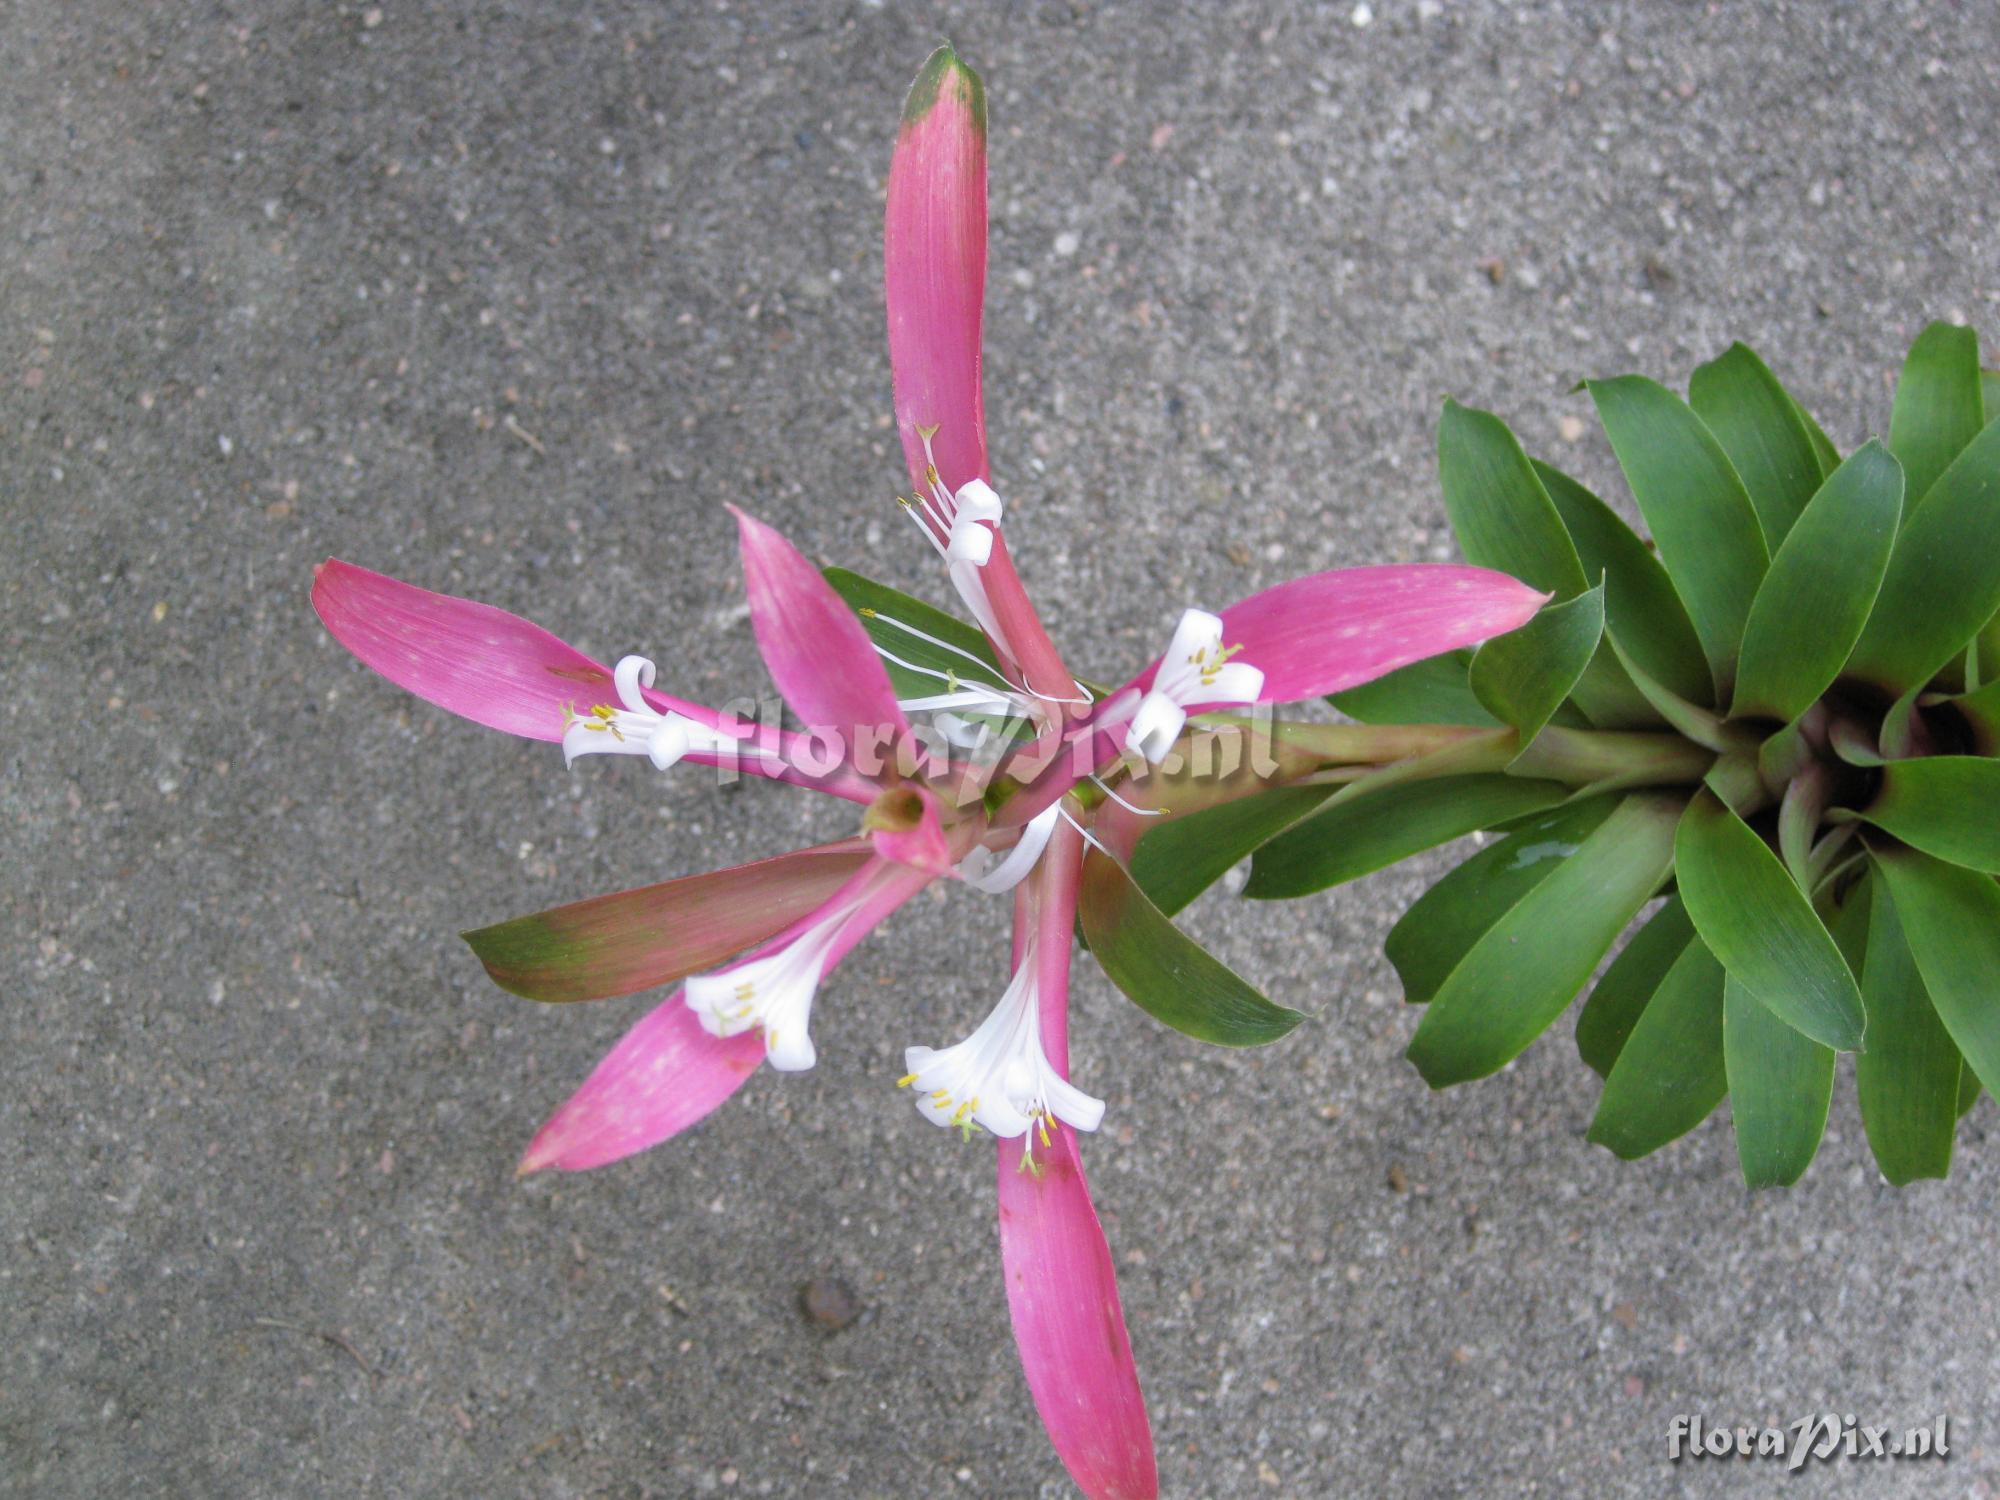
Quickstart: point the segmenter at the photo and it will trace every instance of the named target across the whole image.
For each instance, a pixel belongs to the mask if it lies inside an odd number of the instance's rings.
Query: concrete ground
[[[760,690],[722,501],[746,500],[811,551],[941,599],[930,559],[898,522],[879,283],[880,195],[903,87],[943,34],[988,76],[994,127],[988,421],[1020,566],[1078,669],[1106,676],[1142,659],[1178,613],[1326,565],[1449,556],[1430,444],[1443,395],[1503,411],[1531,445],[1623,496],[1575,381],[1630,369],[1675,379],[1738,336],[1757,346],[1844,445],[1886,425],[1889,378],[1913,332],[1939,315],[1999,328],[2000,12],[1990,5],[1583,3],[1151,7],[1027,0],[1009,5],[13,0],[0,33],[0,811],[9,844],[0,876],[0,1491],[46,1496],[1066,1495],[1021,1381],[998,1278],[989,1154],[921,1124],[891,1086],[903,1044],[958,1034],[1001,984],[1005,927],[995,902],[940,892],[855,955],[821,999],[816,1072],[762,1078],[692,1137],[600,1173],[514,1181],[518,1151],[641,1003],[543,1010],[491,987],[454,932],[592,893],[777,851],[847,816],[796,794],[557,756],[453,721],[363,673],[319,631],[306,599],[312,563],[331,553],[528,613],[602,656],[645,648],[690,697]],[[1078,987],[1077,1072],[1112,1108],[1086,1153],[1113,1244],[1170,1496],[1770,1494],[1778,1465],[1665,1460],[1672,1417],[1778,1424],[1824,1410],[1902,1426],[1949,1414],[1948,1462],[1837,1464],[1791,1482],[1798,1493],[1991,1495],[2000,1487],[1994,1105],[1970,1117],[1953,1180],[1894,1192],[1873,1171],[1845,1084],[1818,1164],[1790,1194],[1746,1195],[1724,1115],[1651,1161],[1623,1166],[1581,1138],[1597,1092],[1561,1026],[1501,1078],[1433,1097],[1399,1055],[1412,1027],[1379,943],[1442,857],[1304,903],[1252,908],[1218,891],[1186,918],[1231,963],[1324,1022],[1248,1056],[1206,1050],[1153,1024],[1093,974]],[[830,1334],[799,1311],[809,1279],[844,1280],[861,1316]]]

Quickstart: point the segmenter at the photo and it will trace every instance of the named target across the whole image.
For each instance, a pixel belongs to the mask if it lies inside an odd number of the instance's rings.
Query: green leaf
[[[1980,379],[1983,402],[1983,411],[1988,423],[2000,419],[2000,369],[1983,368],[1980,373]]]
[[[1473,694],[1468,677],[1473,653],[1469,649],[1449,652],[1416,662],[1352,689],[1330,695],[1328,701],[1346,715],[1364,724],[1432,724],[1499,725],[1499,721],[1486,711]]]
[[[777,933],[825,902],[873,857],[864,843],[848,841],[588,899],[461,934],[497,985],[513,994],[545,1003],[566,1003],[624,995],[674,982],[714,966]]]
[[[1887,880],[1875,878],[1849,902],[1869,902],[1867,944],[1861,982],[1870,1020],[1871,1047],[1856,1057],[1856,1083],[1864,1128],[1885,1179],[1898,1186],[1923,1177],[1945,1178],[1949,1174],[1963,1070],[1960,1054],[1934,1009],[1903,934]]]
[[[1706,748],[1722,753],[1742,750],[1755,742],[1747,728],[1728,724],[1719,714],[1696,705],[1655,680],[1628,652],[1623,640],[1609,636],[1610,643],[1629,679],[1648,700],[1664,721],[1686,738]]]
[[[1976,1075],[1969,1066],[1962,1066],[1957,1108],[1957,1115],[1961,1119],[1969,1112],[1980,1096],[1981,1086]]]
[[[1817,457],[1822,475],[1829,475],[1840,465],[1841,457],[1836,447],[1810,412],[1794,398],[1794,408],[1811,441]]]
[[[947,691],[946,672],[963,681],[1001,687],[1008,686],[985,635],[977,627],[897,590],[841,567],[823,569],[825,578],[858,615],[872,642],[887,655],[882,659],[898,698],[936,695]]]
[[[1861,1046],[1866,1018],[1860,993],[1844,959],[1806,897],[1765,842],[1711,792],[1704,790],[1689,804],[1676,837],[1675,870],[1680,892],[1698,933],[1731,975],[1785,1023],[1829,1046],[1851,1051]]]
[[[1466,562],[1514,576],[1560,601],[1582,594],[1588,584],[1574,544],[1527,456],[1505,423],[1496,416],[1446,400],[1438,431],[1439,469],[1445,507]]]
[[[1570,790],[1558,782],[1516,778],[1502,774],[1482,774],[1398,783],[1351,797],[1336,797],[1257,849],[1244,895],[1252,899],[1284,899],[1313,893],[1386,867],[1422,850],[1563,801]],[[1358,792],[1361,782],[1346,790]]]
[[[1823,484],[1780,547],[1753,603],[1745,629],[1732,715],[1761,715],[1789,723],[1821,696],[1838,675],[1872,611],[1895,541],[1901,507],[1902,475],[1895,459],[1876,441],[1862,447]]]
[[[1177,913],[1252,851],[1326,801],[1337,788],[1330,786],[1293,786],[1276,788],[1156,824],[1144,831],[1132,858],[1131,873],[1149,897],[1167,917]]]
[[[1686,1133],[1704,1120],[1729,1091],[1723,1052],[1724,970],[1699,940],[1690,940],[1651,994],[1611,1068],[1587,1137],[1627,1160],[1645,1156]]]
[[[1159,910],[1115,860],[1094,849],[1085,859],[1079,897],[1079,917],[1093,956],[1118,988],[1156,1019],[1198,1040],[1228,1046],[1257,1046],[1280,1039],[1306,1018],[1300,1012],[1276,1005],[1184,934]]]
[[[1916,507],[1914,483],[1906,488],[1903,524],[1873,613],[1847,664],[1846,674],[1872,683],[1894,697],[1928,682],[2000,608],[2000,422],[1980,433],[1937,480],[1921,505]]]
[[[1575,996],[1617,936],[1666,877],[1672,863],[1674,830],[1681,799],[1652,793],[1627,797],[1570,857],[1479,938],[1435,993],[1407,1054],[1433,1089],[1491,1074],[1524,1050]]]
[[[1825,477],[1815,443],[1798,406],[1759,357],[1739,341],[1714,360],[1697,368],[1690,379],[1689,404],[1717,439],[1741,479],[1756,510],[1769,546],[1778,547]]]
[[[1587,382],[1601,420],[1666,569],[1702,643],[1719,700],[1725,702],[1735,674],[1738,649],[1750,606],[1768,565],[1769,553],[1759,519],[1741,480],[1718,442],[1694,412],[1667,389],[1642,376]]]
[[[1985,424],[1977,335],[1972,330],[1936,321],[1925,328],[1912,345],[1896,387],[1891,415],[1889,445],[1907,475],[1906,516],[1912,515],[1950,464]]]
[[[1653,992],[1693,940],[1695,931],[1678,896],[1670,897],[1642,926],[1604,973],[1580,1012],[1576,1027],[1576,1040],[1580,1056],[1600,1077],[1608,1076]]]
[[[1567,697],[1594,656],[1603,633],[1603,593],[1601,585],[1564,602],[1545,606],[1526,624],[1479,647],[1471,664],[1470,683],[1475,696],[1493,715],[1517,729],[1523,748],[1532,742]]]
[[[1588,578],[1605,581],[1607,632],[1624,646],[1633,661],[1680,697],[1705,706],[1715,702],[1714,687],[1698,635],[1667,573],[1651,549],[1604,502],[1578,482],[1549,465],[1536,460],[1535,469],[1573,538]]]
[[[1616,805],[1615,797],[1594,797],[1533,815],[1520,827],[1457,866],[1415,902],[1389,932],[1384,950],[1402,981],[1407,1003],[1427,1002],[1477,940],[1577,850]]]
[[[1782,1021],[1731,974],[1726,983],[1723,1007],[1723,1037],[1727,1082],[1740,1165],[1747,1187],[1791,1186],[1804,1173],[1816,1152],[1827,1121],[1836,1053]]]
[[[1937,756],[1886,762],[1876,798],[1860,815],[1914,848],[1951,863],[1990,873],[2000,873],[2000,761],[1972,756]]]
[[[1990,1092],[2000,1081],[2000,886],[1990,877],[1905,849],[1872,849],[1875,866],[1887,879],[1898,920],[1934,1008],[1968,1066]]]

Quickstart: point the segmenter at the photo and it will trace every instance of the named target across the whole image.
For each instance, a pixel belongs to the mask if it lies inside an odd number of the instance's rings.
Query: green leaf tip
[[[986,131],[986,96],[981,76],[959,57],[947,41],[930,55],[911,86],[903,108],[902,121],[907,126],[923,121],[946,91],[967,105],[976,131],[983,141]]]

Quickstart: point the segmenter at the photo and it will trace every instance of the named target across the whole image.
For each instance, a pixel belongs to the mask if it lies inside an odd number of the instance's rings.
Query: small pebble
[[[838,1277],[819,1277],[806,1282],[799,1290],[800,1307],[810,1323],[827,1332],[838,1332],[852,1325],[863,1311],[863,1305],[850,1286]]]

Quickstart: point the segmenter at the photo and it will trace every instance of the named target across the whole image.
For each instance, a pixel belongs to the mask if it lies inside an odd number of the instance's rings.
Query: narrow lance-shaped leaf
[[[1514,576],[1561,601],[1584,592],[1587,581],[1575,547],[1533,467],[1509,428],[1498,417],[1446,400],[1438,431],[1439,471],[1445,508],[1467,562]]]
[[[1899,923],[1933,1007],[1969,1067],[1990,1092],[2000,1083],[2000,886],[1992,877],[1946,863],[1913,850],[1873,848],[1875,869],[1886,877]]]
[[[1255,849],[1317,808],[1337,789],[1331,786],[1292,786],[1275,788],[1147,828],[1136,849],[1130,866],[1133,878],[1166,916],[1177,913]]]
[[[1851,1051],[1862,1045],[1865,1017],[1860,992],[1841,954],[1805,896],[1768,845],[1710,791],[1703,790],[1689,805],[1676,838],[1675,870],[1680,892],[1698,933],[1736,980],[1787,1024],[1829,1046]]]
[[[1690,940],[1651,994],[1609,1072],[1587,1138],[1627,1160],[1642,1157],[1680,1137],[1708,1116],[1728,1091],[1723,1044],[1724,970],[1699,940]]]
[[[1869,622],[1850,657],[1845,673],[1873,684],[1893,698],[1927,683],[2000,608],[2000,423],[1991,424],[1965,447],[1912,513],[1913,484],[1906,489],[1905,519]]]
[[[714,966],[782,930],[829,898],[870,859],[870,850],[856,839],[707,873],[593,898],[462,934],[497,985],[517,995],[542,1002],[572,1002],[622,995],[669,983]]]
[[[1571,691],[1596,652],[1603,633],[1603,594],[1601,585],[1564,602],[1545,606],[1532,620],[1513,632],[1484,643],[1474,656],[1469,683],[1482,705],[1497,717],[1517,729],[1523,748],[1532,742]]]
[[[1530,816],[1524,824],[1457,866],[1424,894],[1392,928],[1385,942],[1385,952],[1403,983],[1406,1002],[1427,1002],[1478,939],[1573,854],[1617,805],[1617,797],[1595,797]]]
[[[1577,546],[1587,577],[1605,582],[1607,631],[1647,673],[1681,697],[1702,705],[1715,703],[1714,687],[1700,641],[1670,578],[1651,549],[1604,502],[1578,482],[1549,465],[1536,460],[1535,468]]]
[[[1903,934],[1888,881],[1877,874],[1849,900],[1869,902],[1867,945],[1861,981],[1870,1019],[1872,1045],[1855,1059],[1857,1091],[1866,1134],[1885,1178],[1899,1186],[1922,1177],[1944,1178],[1949,1173],[1963,1068],[1960,1053],[1934,1009]]]
[[[1755,507],[1769,546],[1778,547],[1825,477],[1815,445],[1798,406],[1759,357],[1740,341],[1692,373],[1688,403],[1717,439],[1741,479]]]
[[[1732,710],[1734,716],[1761,715],[1789,723],[1820,697],[1838,675],[1872,611],[1895,540],[1901,506],[1902,474],[1894,458],[1876,441],[1862,447],[1828,479],[1806,507],[1775,556],[1754,602],[1746,625]]]
[[[1490,774],[1398,783],[1348,798],[1337,797],[1257,849],[1244,895],[1253,899],[1283,899],[1309,894],[1381,869],[1422,850],[1560,802],[1570,794],[1561,783]]]
[[[1891,416],[1889,445],[1906,472],[1908,482],[1906,512],[1913,515],[1936,481],[1985,424],[1977,335],[1973,330],[1935,321],[1921,332],[1909,351],[1896,387]]]
[[[1756,511],[1721,446],[1694,412],[1668,390],[1645,377],[1628,376],[1587,383],[1617,458],[1701,642],[1719,695],[1725,699],[1735,675],[1738,648],[1751,604],[1768,565],[1769,551]]]
[[[1836,1053],[1786,1024],[1731,974],[1725,986],[1723,1035],[1728,1087],[1740,1165],[1747,1187],[1790,1186],[1804,1173],[1816,1152],[1827,1120]]]
[[[1126,995],[1155,1018],[1196,1039],[1228,1046],[1260,1045],[1280,1039],[1305,1018],[1302,1013],[1275,1004],[1182,933],[1158,910],[1117,861],[1095,850],[1086,857],[1079,902],[1079,917],[1092,953],[1105,972]]]
[[[1576,1027],[1577,1050],[1585,1063],[1602,1078],[1608,1076],[1650,998],[1695,935],[1680,898],[1670,897],[1644,924],[1606,970],[1580,1012]]]
[[[913,485],[925,487],[924,433],[928,430],[942,481],[952,491],[987,473],[981,383],[981,327],[987,251],[986,103],[982,80],[946,45],[933,52],[909,92],[889,173],[884,248],[885,288],[896,419]]]
[[[1937,756],[1893,761],[1883,765],[1879,792],[1861,816],[1913,847],[1954,864],[1991,873],[2000,873],[2000,760],[1971,756]]]
[[[1667,875],[1672,863],[1674,827],[1681,807],[1680,799],[1654,793],[1628,796],[1562,865],[1487,931],[1456,966],[1428,1006],[1407,1054],[1433,1089],[1491,1074],[1519,1054],[1551,1023],[1584,984],[1606,950]]]

